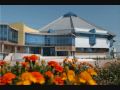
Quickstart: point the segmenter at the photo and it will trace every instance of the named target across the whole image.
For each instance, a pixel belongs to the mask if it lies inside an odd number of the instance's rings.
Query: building
[[[97,56],[106,55],[109,51],[110,47],[114,46],[113,45],[114,40],[113,39],[115,35],[102,28],[99,27],[93,24],[92,24],[73,13],[69,12],[70,13],[65,14],[56,20],[50,23],[42,28],[38,30],[33,29],[29,27],[22,23],[5,24],[0,24],[0,52],[3,53],[27,53],[40,54],[44,56],[66,56],[71,55],[69,56],[77,55],[75,56],[84,55],[93,55]]]

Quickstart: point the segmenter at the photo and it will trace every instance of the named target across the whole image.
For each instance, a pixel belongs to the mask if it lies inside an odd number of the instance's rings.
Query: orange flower
[[[92,79],[88,81],[88,84],[91,85],[97,85],[96,81]]]
[[[23,74],[22,72],[21,79],[23,81],[29,81],[35,83],[36,83],[36,78],[34,78],[32,74],[29,72],[24,72]]]
[[[2,78],[1,82],[5,84],[11,84],[13,79],[17,78],[16,77],[16,75],[12,73],[8,72],[9,73],[4,74]]]
[[[50,61],[49,60],[48,65],[54,67],[60,65],[56,62],[54,61]]]
[[[96,85],[98,84],[94,81],[96,80],[93,80],[90,74],[86,71],[82,72],[80,74],[80,82],[83,83],[88,83],[90,85]]]
[[[36,78],[37,82],[37,83],[44,84],[45,82],[45,80],[43,76],[40,72],[31,72],[32,75]]]
[[[87,71],[84,71],[80,73],[80,78],[84,79],[84,80],[88,81],[93,78],[91,76]]]
[[[39,59],[38,56],[34,55],[32,55],[29,57],[31,61],[35,61]]]
[[[61,76],[62,78],[62,80],[66,80],[67,78],[67,76],[65,72],[63,72]]]
[[[23,67],[27,67],[28,63],[29,62],[23,62],[21,63]]]
[[[89,75],[95,75],[96,77],[97,74],[93,68],[89,68],[88,70],[87,68],[87,72],[91,74]]]
[[[57,65],[56,67],[55,65],[55,70],[59,72],[63,72],[63,67],[59,65]]]
[[[53,82],[57,85],[64,85],[64,82],[61,77],[57,76],[57,78],[56,76]]]
[[[68,70],[67,74],[69,82],[70,81],[71,82],[75,82],[75,74],[73,70]]]
[[[6,64],[6,62],[2,60],[0,60],[0,66],[4,66],[2,65]]]
[[[54,76],[52,72],[51,71],[47,71],[46,73],[45,71],[45,75],[49,77],[49,78]]]
[[[30,59],[30,57],[28,56],[24,56],[23,59],[26,59],[24,60],[29,61]]]

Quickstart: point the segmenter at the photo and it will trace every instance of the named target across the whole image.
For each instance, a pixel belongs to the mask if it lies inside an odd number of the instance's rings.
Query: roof
[[[89,31],[89,30],[94,29],[95,29],[97,33],[103,33],[104,34],[109,32],[104,29],[98,26],[96,26],[96,25],[89,22],[82,18],[71,12],[69,12],[67,13],[55,20],[43,27],[44,28],[39,29],[41,33],[42,32],[48,32],[49,30],[53,30],[55,34],[56,31],[58,33],[64,31],[68,32],[68,33],[73,32],[74,29],[74,32],[80,31],[90,32]],[[77,31],[76,30],[76,28],[78,28]]]

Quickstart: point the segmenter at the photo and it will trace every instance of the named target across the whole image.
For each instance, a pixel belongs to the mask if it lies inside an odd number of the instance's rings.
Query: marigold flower
[[[28,63],[29,62],[23,62],[21,63],[23,67],[27,67]]]
[[[81,78],[79,78],[80,83],[86,83],[86,80],[85,80]]]
[[[29,57],[31,61],[35,61],[39,59],[38,56],[34,55],[32,55]]]
[[[35,77],[33,77],[33,75],[29,72],[24,72],[21,76],[21,80],[24,81],[28,80],[34,83],[36,83],[37,82]]]
[[[92,79],[91,78],[88,82],[89,85],[97,85],[96,81]]]
[[[61,77],[57,76],[57,78],[56,76],[53,82],[57,85],[64,85],[64,82]]]
[[[54,61],[50,61],[49,60],[48,65],[54,67],[60,65],[56,62]]]
[[[97,76],[97,74],[93,68],[89,68],[88,67],[87,72],[91,74],[89,75],[93,75]]]
[[[30,57],[28,56],[24,56],[23,59],[26,59],[24,60],[29,61],[30,59]]]
[[[80,73],[80,78],[84,79],[84,80],[88,81],[92,79],[91,75],[86,71],[84,71]]]
[[[1,79],[1,82],[5,84],[11,84],[13,79],[17,78],[16,77],[16,75],[10,72],[9,72],[5,74],[4,74]]]
[[[66,80],[67,78],[67,76],[65,72],[63,72],[61,76],[62,78],[62,80]]]
[[[45,71],[45,75],[49,77],[49,78],[54,76],[52,72],[51,71],[47,71],[46,73]]]
[[[2,60],[0,60],[0,66],[4,66],[2,65],[6,64],[6,62]]]
[[[59,65],[57,65],[56,67],[55,65],[55,70],[59,72],[63,72],[63,67]]]
[[[90,85],[96,85],[98,84],[94,81],[96,80],[93,80],[90,74],[86,71],[82,72],[80,74],[80,82],[85,83],[85,82],[89,84]]]
[[[70,82],[74,82],[75,80],[75,74],[73,70],[68,70],[67,74],[68,78],[68,79]]]
[[[45,82],[45,80],[43,76],[40,72],[31,72],[32,75],[36,78],[37,82],[37,83],[44,84]]]
[[[26,80],[22,82],[22,85],[31,85],[31,82],[28,80]]]

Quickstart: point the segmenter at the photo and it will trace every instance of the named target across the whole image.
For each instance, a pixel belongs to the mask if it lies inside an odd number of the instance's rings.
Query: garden
[[[104,67],[99,67],[97,64],[94,66],[91,64],[87,62],[78,62],[76,58],[69,60],[71,59],[66,58],[62,61],[64,62],[59,62],[52,60],[51,60],[47,62],[45,60],[41,60],[38,56],[34,55],[29,55],[31,56],[24,56],[22,62],[16,61],[14,65],[11,65],[11,63],[3,60],[0,60],[0,85],[120,85],[120,62],[116,61],[112,62],[109,62],[109,61],[102,66]]]

